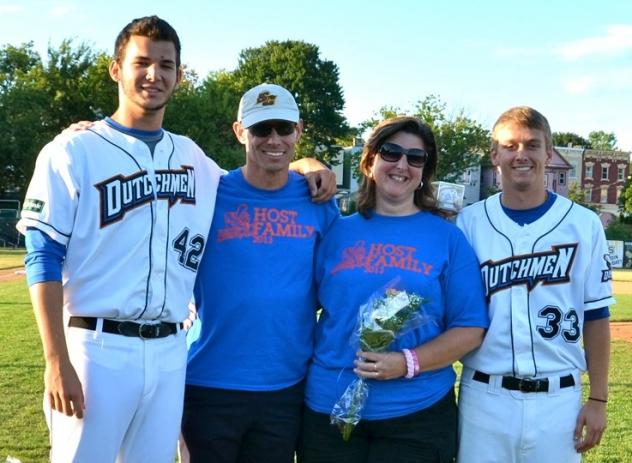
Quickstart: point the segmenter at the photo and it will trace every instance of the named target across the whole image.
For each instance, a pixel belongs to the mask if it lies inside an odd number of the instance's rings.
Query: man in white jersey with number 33
[[[459,463],[569,463],[581,461],[581,454],[599,443],[606,426],[606,405],[608,393],[609,335],[609,306],[615,302],[611,290],[611,267],[603,228],[595,213],[545,189],[545,166],[553,152],[551,130],[545,117],[530,107],[515,107],[502,114],[493,127],[491,160],[501,173],[502,192],[463,210],[457,220],[478,256],[489,306],[491,324],[482,345],[464,358],[459,403]],[[588,398],[582,406],[581,373],[587,369],[590,383]]]

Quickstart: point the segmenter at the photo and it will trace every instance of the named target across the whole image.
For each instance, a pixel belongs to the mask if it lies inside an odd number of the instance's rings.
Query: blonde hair
[[[545,116],[533,108],[526,106],[517,106],[510,109],[502,113],[495,123],[492,130],[492,150],[496,150],[498,142],[496,136],[496,129],[502,125],[513,124],[521,127],[525,127],[531,129],[541,130],[544,134],[545,138],[545,144],[547,149],[551,149],[553,145],[552,140],[552,135],[549,123]]]

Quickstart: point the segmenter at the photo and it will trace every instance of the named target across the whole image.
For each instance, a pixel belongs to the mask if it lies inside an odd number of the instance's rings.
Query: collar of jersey
[[[511,209],[501,204],[503,210],[508,217],[519,225],[526,225],[534,222],[544,215],[551,207],[555,201],[557,196],[554,192],[547,191],[547,198],[544,203],[534,208],[522,210]]]
[[[107,117],[103,120],[112,128],[127,135],[144,140],[158,140],[162,138],[163,134],[163,128],[156,130],[150,131],[132,128],[127,127],[120,124],[109,117]]]

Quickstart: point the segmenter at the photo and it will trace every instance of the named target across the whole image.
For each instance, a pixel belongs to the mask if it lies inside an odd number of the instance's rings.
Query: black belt
[[[526,379],[507,376],[503,376],[501,385],[504,388],[509,390],[525,392],[549,392],[549,381],[547,378],[541,379]],[[473,376],[473,380],[487,384],[489,384],[490,379],[490,375],[476,370]],[[573,375],[568,375],[560,378],[560,388],[571,387],[575,385],[575,381]]]
[[[179,326],[182,330],[183,324],[161,322],[157,324],[138,323],[130,321],[119,321],[107,319],[103,319],[102,331],[107,333],[118,334],[131,337],[139,337],[143,339],[150,339],[163,338],[173,334],[177,333]],[[98,318],[90,317],[71,317],[68,326],[92,330],[96,330]]]

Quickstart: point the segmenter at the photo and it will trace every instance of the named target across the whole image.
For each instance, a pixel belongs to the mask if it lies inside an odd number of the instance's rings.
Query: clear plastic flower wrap
[[[422,312],[423,298],[416,294],[394,288],[396,281],[389,284],[385,290],[374,293],[368,301],[359,308],[357,324],[351,342],[354,347],[366,352],[384,352],[397,337],[423,324],[426,320]],[[358,378],[351,383],[334,406],[330,415],[330,422],[340,428],[343,439],[348,441],[353,430],[361,419],[363,408],[369,393],[368,383],[362,378]]]

